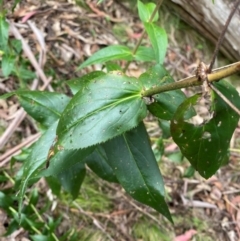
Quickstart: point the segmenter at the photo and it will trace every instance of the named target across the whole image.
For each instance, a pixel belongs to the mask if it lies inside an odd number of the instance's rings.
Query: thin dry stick
[[[237,9],[239,4],[240,4],[240,0],[236,1],[230,14],[226,22],[222,32],[219,37],[218,40],[218,41],[215,48],[211,62],[208,69],[208,73],[211,73],[213,66],[215,62],[216,57],[218,53],[220,47],[224,38],[224,36],[227,30],[233,16]]]
[[[29,59],[32,65],[35,69],[37,73],[40,77],[45,84],[46,82],[47,84],[48,80],[45,74],[41,68],[37,61],[28,44],[27,44],[22,36],[18,30],[11,21],[10,24],[10,29],[13,34],[15,38],[21,40],[22,44],[22,49],[23,47],[24,52]],[[53,91],[53,89],[50,85],[49,87],[49,91]]]
[[[15,38],[21,40],[24,52],[29,59],[31,63],[42,80],[44,84],[44,86],[40,90],[44,90],[47,86],[51,92],[53,90],[51,86],[49,85],[51,79],[47,79],[47,78],[38,63],[35,57],[27,43],[25,41],[20,33],[13,23],[10,22],[10,29],[13,34]],[[25,117],[26,116],[26,112],[21,108],[20,108],[15,118],[10,124],[3,134],[0,139],[0,148],[1,150],[13,133]],[[31,86],[31,90],[33,90],[37,89],[38,83],[36,79]]]
[[[14,119],[9,125],[3,134],[0,139],[0,149],[4,148],[3,147],[12,135],[13,133],[20,124],[25,117],[26,115],[26,113],[23,108],[20,108],[17,112]],[[32,90],[36,89],[38,84],[38,80],[36,79],[35,79],[31,87]]]
[[[36,134],[31,136],[24,141],[18,145],[14,147],[5,153],[0,157],[0,168],[6,164],[11,158],[14,154],[15,155],[20,152],[21,148],[29,146],[33,143],[39,138],[41,134],[39,133]]]
[[[219,37],[213,55],[211,62],[208,68],[207,72],[210,73],[212,72],[212,69],[220,47],[224,38],[224,36],[227,30],[232,18],[238,7],[240,3],[240,0],[239,0],[237,1],[236,1],[230,14],[226,22],[222,32]],[[216,88],[215,88],[213,84],[209,83],[208,82],[209,87],[215,91],[218,95],[221,98],[228,104],[230,108],[232,108],[239,116],[240,114],[240,110],[230,101]]]
[[[78,203],[74,201],[73,204],[79,211],[79,212],[83,214],[91,219],[92,219],[94,225],[104,233],[109,239],[109,240],[114,241],[114,239],[110,236],[111,235],[107,233],[104,227],[104,225],[101,225],[100,221],[98,220],[94,217],[90,215],[81,208]]]
[[[229,106],[230,107],[240,116],[240,110],[227,98],[216,88],[215,88],[213,84],[209,83],[210,88],[214,90],[219,96],[220,97],[226,102]]]

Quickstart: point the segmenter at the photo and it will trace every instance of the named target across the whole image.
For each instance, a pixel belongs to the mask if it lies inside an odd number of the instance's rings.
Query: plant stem
[[[132,53],[134,55],[135,55],[137,51],[141,44],[146,32],[146,30],[144,29],[134,49]],[[151,23],[160,7],[163,1],[164,0],[159,0],[153,12],[150,17],[149,22],[150,23]],[[124,69],[124,73],[126,72],[130,64],[130,61],[128,61]]]
[[[195,75],[190,77],[183,79],[179,81],[164,85],[151,88],[142,92],[142,97],[150,97],[156,94],[158,94],[164,92],[183,88],[195,86],[199,86],[203,84],[202,80],[201,82]],[[210,82],[212,82],[220,80],[226,77],[234,74],[238,72],[240,72],[240,61],[229,65],[213,70],[213,72],[207,75],[209,83]]]

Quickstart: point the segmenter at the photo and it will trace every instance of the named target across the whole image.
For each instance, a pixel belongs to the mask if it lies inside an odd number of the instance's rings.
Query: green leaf
[[[86,171],[84,163],[79,162],[77,163],[58,175],[58,179],[65,190],[71,194],[73,199],[76,199],[79,193],[80,188],[86,174]],[[67,158],[65,161],[67,162]]]
[[[14,95],[15,95],[16,92],[14,91],[12,92],[6,93],[2,95],[0,95],[0,99],[6,99]]]
[[[10,195],[6,195],[6,194],[0,191],[0,207],[4,209],[4,210],[8,210],[9,206],[13,205],[13,200],[11,196]]]
[[[20,54],[22,50],[22,42],[20,40],[16,39],[10,39],[10,43],[14,50],[15,50],[16,54]]]
[[[52,191],[52,193],[58,197],[60,196],[61,188],[61,186],[59,182],[55,177],[49,176],[44,178],[46,179],[44,180],[46,180],[48,185]]]
[[[32,149],[32,151],[28,159],[24,162],[24,166],[23,170],[24,170],[23,174],[23,178],[21,183],[19,197],[19,207],[18,209],[20,214],[22,207],[23,199],[27,186],[28,183],[30,179],[35,177],[36,173],[37,170],[46,162],[49,150],[49,148],[54,141],[54,140],[56,136],[56,130],[58,122],[56,121],[39,139],[34,145]]]
[[[170,121],[165,120],[161,119],[158,119],[158,123],[160,128],[161,128],[162,132],[162,138],[167,139],[171,137],[170,128]]]
[[[15,92],[17,95],[21,104],[21,105],[30,116],[31,116],[45,127],[48,127],[52,125],[55,121],[59,119],[62,112],[63,111],[70,100],[70,98],[63,94],[58,93],[54,92],[40,91],[30,91],[20,90]]]
[[[115,172],[118,180],[123,187],[134,199],[155,209],[162,214],[172,222],[172,219],[166,203],[164,199],[165,194],[163,180],[160,171],[153,153],[151,147],[148,135],[145,128],[144,124],[141,122],[139,126],[134,129],[103,144],[105,150],[108,158],[107,159],[109,164]]]
[[[156,4],[152,3],[143,4],[140,0],[138,0],[138,14],[140,18],[143,23],[145,22],[149,22],[152,14],[156,6]],[[152,21],[153,22],[157,21],[159,17],[158,12],[157,12],[154,17]]]
[[[90,169],[94,172],[100,177],[105,180],[109,182],[118,182],[115,174],[113,170],[109,165],[107,161],[107,157],[105,151],[102,147],[101,145],[98,145],[94,152],[88,156],[85,160],[86,164],[90,167]]]
[[[103,48],[95,53],[79,66],[78,70],[79,70],[87,66],[99,63],[103,63],[108,61],[119,60],[127,60],[129,61],[133,59],[132,53],[130,49],[128,47],[121,45],[114,45]]]
[[[41,173],[41,175],[46,176],[52,176],[57,177],[68,170],[69,169],[74,166],[78,163],[85,163],[85,158],[89,155],[94,151],[95,147],[91,147],[83,149],[66,150],[62,150],[58,151],[57,150],[62,148],[58,145],[55,150],[53,152],[53,156],[50,160],[50,164],[48,168]]]
[[[0,50],[6,52],[8,48],[8,37],[9,29],[9,25],[5,18],[5,15],[1,13],[0,14]]]
[[[105,75],[105,73],[101,71],[93,71],[79,78],[74,79],[67,81],[67,83],[71,90],[74,96],[82,87],[83,89],[86,84],[86,82],[89,82],[98,77]]]
[[[144,46],[140,46],[137,51],[135,55],[134,54],[134,59],[138,61],[142,61],[147,62],[147,61],[152,62],[150,61],[155,61],[156,57],[155,59],[155,53],[153,49],[153,48],[146,47]]]
[[[17,76],[19,79],[24,80],[31,80],[35,78],[36,78],[36,74],[32,71],[27,69],[28,68],[23,65],[20,66],[15,66],[15,68],[13,70],[13,74]]]
[[[111,61],[108,62],[107,63],[106,61],[105,66],[107,70],[107,72],[116,71],[122,71],[122,68],[117,64]]]
[[[195,105],[200,97],[200,95],[195,95],[186,100],[180,105],[171,122],[171,132],[174,140],[180,148],[183,154],[197,171],[205,178],[209,178],[218,170],[225,160],[232,135],[238,123],[239,117],[220,97],[213,93],[212,108],[214,112],[213,117],[206,123],[199,125],[194,125],[183,120],[185,112],[194,105]],[[235,105],[239,108],[240,106],[240,98],[238,93],[228,82],[222,81],[219,83],[214,83],[215,87]]]
[[[30,235],[31,239],[34,241],[55,241],[56,239],[51,235],[47,235],[38,234],[34,235]]]
[[[158,94],[153,96],[151,101],[151,99],[149,99],[149,101],[148,110],[154,115],[159,118],[166,120],[171,120],[177,108],[186,98],[184,94],[181,90],[173,90],[175,91],[171,91]],[[167,84],[172,83],[174,82],[173,78],[169,75],[167,71],[161,64],[157,64],[149,69],[148,71],[142,74],[139,78],[146,90],[159,86]]]
[[[64,188],[67,191],[72,195],[73,199],[77,197],[86,172],[85,167],[85,158],[92,153],[95,147],[88,148],[76,150],[66,150],[56,151],[62,148],[58,146],[56,150],[54,150],[56,152],[50,160],[50,165],[45,171],[41,172],[41,176],[50,176],[55,177]]]
[[[11,73],[14,68],[15,61],[16,57],[12,55],[8,54],[4,54],[2,57],[2,72],[5,77],[8,77]]]
[[[71,100],[62,114],[57,130],[58,140],[57,144],[63,146],[64,149],[76,149],[83,148],[104,142],[137,126],[140,121],[146,116],[147,112],[146,106],[141,96],[142,87],[140,82],[135,78],[126,76],[119,72],[113,72],[97,78],[90,82],[86,83],[85,87],[80,90]]]
[[[167,49],[168,42],[167,39],[167,35],[164,29],[159,27],[155,24],[153,23],[144,23],[144,25],[145,29],[148,34],[149,38],[155,53],[155,56],[156,62],[162,64],[164,61]]]

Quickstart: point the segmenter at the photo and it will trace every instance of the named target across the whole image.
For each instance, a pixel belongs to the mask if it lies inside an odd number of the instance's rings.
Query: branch
[[[164,85],[155,87],[152,88],[142,92],[142,97],[150,97],[156,94],[169,91],[188,87],[199,86],[203,84],[202,80],[201,82],[196,75],[183,79],[179,81]],[[240,72],[240,61],[229,65],[213,70],[213,72],[207,75],[208,81],[211,82],[218,81],[224,78],[232,75],[238,72]]]

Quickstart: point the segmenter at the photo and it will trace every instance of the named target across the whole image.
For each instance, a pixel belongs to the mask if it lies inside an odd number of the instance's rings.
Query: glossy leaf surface
[[[101,145],[98,145],[93,153],[88,156],[85,160],[86,164],[90,167],[92,171],[96,173],[98,176],[107,181],[112,182],[118,182],[114,171],[113,170],[109,165],[107,161],[107,157],[105,151],[102,147]]]
[[[173,90],[175,91],[171,91],[158,94],[153,96],[152,101],[149,98],[149,105],[147,106],[149,111],[154,115],[159,118],[166,120],[171,120],[177,108],[186,98],[184,94],[181,90]],[[161,86],[166,84],[173,83],[174,81],[167,71],[162,65],[158,64],[149,69],[149,70],[141,75],[139,79],[142,83],[144,85],[144,89],[148,90],[152,88],[153,87]]]
[[[129,62],[133,58],[131,50],[127,47],[122,45],[113,45],[104,48],[98,51],[91,56],[83,63],[79,66],[79,69],[81,69],[87,66],[99,63],[103,63],[108,61],[119,60],[129,60]]]
[[[153,49],[149,47],[140,46],[137,51],[135,55],[134,54],[134,59],[138,61],[154,61],[156,60],[155,55],[155,53]]]
[[[47,158],[50,146],[51,146],[54,141],[56,134],[57,122],[55,122],[39,139],[34,145],[30,154],[28,158],[24,163],[24,169],[23,177],[20,188],[19,199],[19,213],[21,212],[23,199],[26,189],[28,183],[30,179],[35,177],[36,172],[40,167],[46,163]]]
[[[183,154],[197,171],[205,178],[211,177],[220,167],[225,160],[228,150],[230,141],[233,133],[238,123],[239,117],[222,99],[215,94],[213,94],[212,108],[214,112],[213,117],[206,123],[199,125],[194,125],[183,120],[184,115],[191,106],[195,105],[200,97],[200,95],[195,95],[185,101],[179,107],[171,122],[171,133],[174,140],[180,148]],[[238,92],[227,82],[214,83],[218,90],[222,92],[229,100],[239,108],[240,104],[240,100]]]
[[[73,199],[76,199],[79,193],[80,189],[81,186],[86,174],[85,164],[81,162],[77,162],[76,164],[70,167],[64,171],[57,175],[57,178],[65,190],[71,194]],[[64,161],[67,162],[67,159]]]
[[[94,71],[92,72],[87,74],[79,78],[73,79],[69,81],[67,81],[67,83],[69,86],[74,96],[82,87],[83,89],[86,84],[86,82],[88,82],[98,77],[105,75],[105,73],[101,71]]]
[[[87,82],[85,86],[74,96],[62,114],[57,130],[58,140],[57,144],[63,146],[64,149],[76,149],[83,148],[104,142],[137,126],[140,121],[146,116],[147,112],[146,106],[141,96],[142,85],[136,78],[128,77],[119,72],[113,72],[97,78],[93,81]]]
[[[156,62],[160,64],[161,64],[165,61],[164,60],[166,54],[168,42],[167,39],[167,35],[164,29],[160,28],[160,27],[153,23],[144,23],[144,25],[145,29],[148,34],[150,40],[155,53]]]
[[[164,186],[161,174],[154,155],[152,151],[148,135],[144,125],[142,122],[136,128],[103,144],[109,164],[115,172],[116,175],[119,182],[123,187],[132,197],[140,202],[150,206],[162,214],[171,221],[172,221],[167,205],[164,199],[165,192],[164,191]]]
[[[51,177],[55,177],[58,181],[64,188],[67,192],[68,191],[72,196],[74,200],[78,194],[86,173],[85,166],[85,158],[92,153],[95,147],[91,147],[83,149],[73,150],[61,150],[61,146],[56,146],[56,149],[51,150],[52,152],[52,156],[49,161],[49,167],[41,172],[39,176]]]
[[[42,175],[47,176],[52,176],[57,177],[78,163],[85,163],[85,158],[92,153],[95,148],[96,147],[91,147],[83,149],[65,150],[61,150],[57,152],[57,150],[55,150],[56,154],[55,152],[50,160],[49,164],[50,164],[48,168],[42,172]],[[59,148],[61,147],[56,147]]]
[[[20,90],[15,92],[16,93],[18,97],[22,107],[24,108],[27,113],[44,126],[47,127],[51,126],[55,121],[59,119],[62,112],[63,111],[70,100],[70,98],[63,94],[55,93],[57,92],[37,91],[24,91]]]

